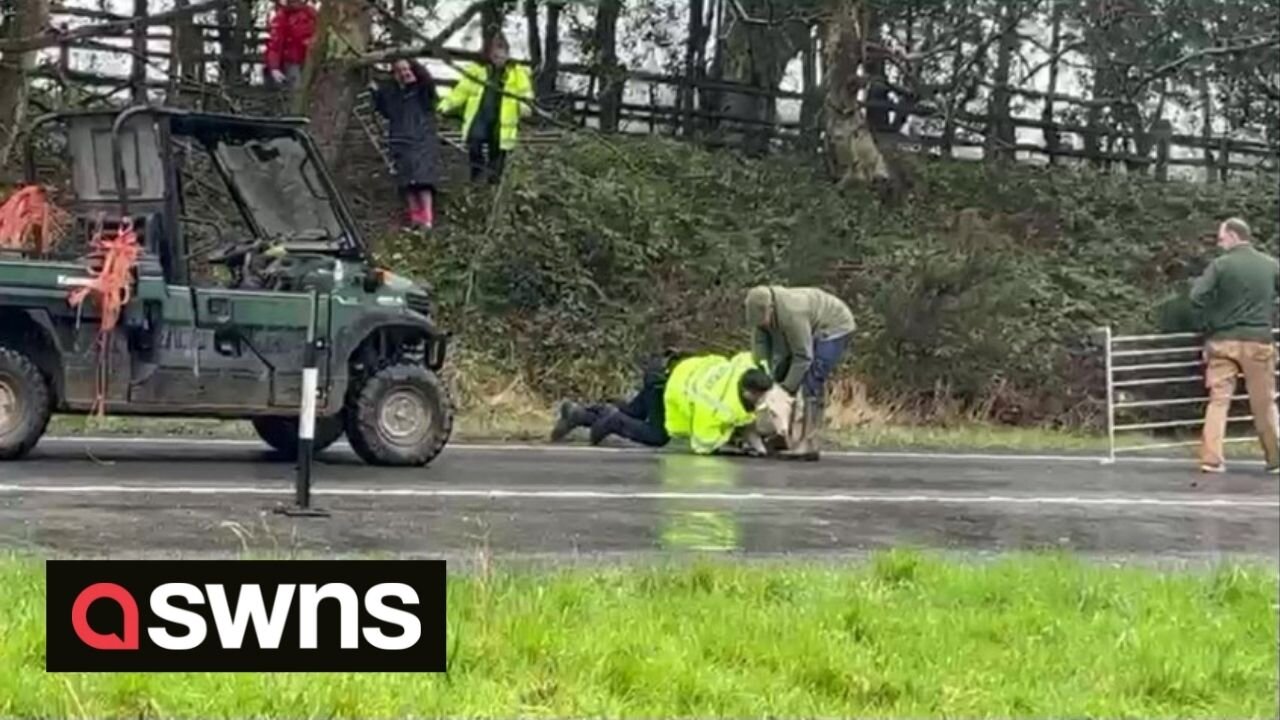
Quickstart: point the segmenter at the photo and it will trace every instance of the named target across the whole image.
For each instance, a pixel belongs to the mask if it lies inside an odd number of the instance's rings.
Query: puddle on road
[[[696,500],[666,499],[662,501],[659,543],[664,550],[684,550],[706,552],[728,552],[740,550],[742,538],[741,523],[736,513],[719,508],[711,508],[708,503]],[[737,464],[721,457],[674,454],[664,454],[659,457],[658,472],[659,485],[666,491],[721,491],[737,487],[740,482],[741,467]]]

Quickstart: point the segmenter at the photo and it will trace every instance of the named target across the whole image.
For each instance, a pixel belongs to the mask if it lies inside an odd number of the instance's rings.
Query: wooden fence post
[[[1219,139],[1219,156],[1218,161],[1219,165],[1220,181],[1224,183],[1227,182],[1230,168],[1230,141],[1228,137],[1224,136]]]
[[[1172,135],[1172,126],[1169,120],[1162,119],[1156,123],[1152,130],[1152,134],[1155,141],[1156,157],[1155,178],[1159,181],[1163,182],[1168,180],[1168,163],[1170,151],[1170,143]]]
[[[58,45],[58,72],[64,76],[70,71],[70,47],[68,43],[63,42]],[[64,23],[61,27],[62,30],[66,31],[66,26]]]
[[[656,85],[649,82],[648,87],[649,113],[649,135],[656,134],[658,109],[657,100]]]

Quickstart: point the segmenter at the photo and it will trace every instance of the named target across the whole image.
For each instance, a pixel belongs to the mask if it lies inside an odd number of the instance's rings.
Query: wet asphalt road
[[[819,463],[797,463],[628,451],[454,445],[425,470],[367,468],[341,445],[324,453],[316,467],[315,504],[332,512],[329,518],[291,518],[272,513],[272,506],[292,499],[293,468],[253,443],[62,439],[49,438],[27,460],[0,464],[0,547],[60,555],[207,557],[243,553],[359,554],[367,553],[464,557],[487,551],[501,556],[569,558],[645,557],[685,551],[719,551],[751,556],[780,554],[843,555],[902,545],[966,552],[991,552],[1059,548],[1105,556],[1204,559],[1245,555],[1280,561],[1280,481],[1244,464],[1227,476],[1203,478],[1184,463],[1136,462],[1104,467],[1092,459],[896,454],[828,455]]]

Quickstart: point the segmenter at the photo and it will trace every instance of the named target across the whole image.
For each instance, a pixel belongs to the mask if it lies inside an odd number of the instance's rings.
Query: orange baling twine
[[[97,341],[98,346],[97,385],[94,411],[100,416],[105,415],[105,404],[108,381],[111,338],[122,311],[132,298],[132,275],[140,249],[131,221],[126,219],[117,229],[106,231],[99,225],[90,244],[91,249],[88,259],[88,270],[90,277],[87,283],[71,291],[68,297],[69,305],[79,308],[89,296],[94,297],[100,310],[100,323]]]
[[[26,185],[13,194],[0,206],[0,249],[34,251],[40,254],[46,254],[54,248],[65,232],[68,222],[68,214],[50,202],[43,188],[36,185]]]

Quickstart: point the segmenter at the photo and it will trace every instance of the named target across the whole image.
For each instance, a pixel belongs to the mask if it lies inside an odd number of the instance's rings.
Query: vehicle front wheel
[[[451,433],[453,420],[453,408],[443,384],[433,372],[418,364],[387,365],[369,376],[349,393],[347,400],[347,435],[353,449],[365,462],[375,465],[406,466],[422,466],[435,458],[445,446]]]
[[[299,420],[295,417],[283,417],[267,416],[254,418],[251,422],[256,432],[263,441],[281,454],[291,459],[296,459],[298,450]],[[336,442],[344,433],[344,420],[341,413],[331,417],[316,417],[313,441],[314,452],[318,453]]]
[[[48,385],[39,369],[25,354],[0,345],[0,460],[17,459],[28,453],[44,433],[52,413],[52,401]]]

